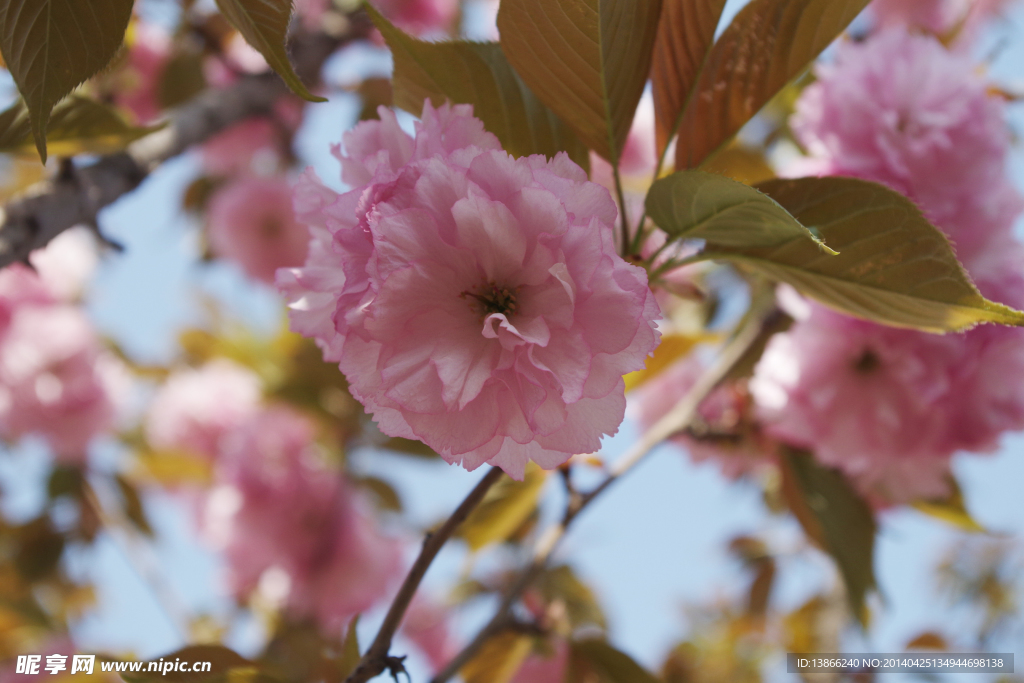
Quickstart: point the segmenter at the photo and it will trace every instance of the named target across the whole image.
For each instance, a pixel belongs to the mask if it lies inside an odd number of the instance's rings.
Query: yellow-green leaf
[[[775,200],[752,187],[723,176],[699,171],[681,171],[654,182],[647,195],[645,205],[651,219],[672,238],[703,239],[718,246],[738,248],[773,246],[795,240],[821,244],[815,236]]]
[[[456,534],[466,541],[472,551],[477,551],[488,545],[505,541],[527,520],[535,508],[548,473],[531,462],[526,467],[523,481],[516,481],[508,477],[503,477],[487,494],[480,504],[459,528]]]
[[[876,586],[873,563],[876,523],[870,507],[853,488],[841,472],[819,465],[809,453],[785,448],[782,453],[782,465],[787,497],[795,515],[811,538],[833,557],[843,578],[849,603],[854,616],[865,626],[867,622],[866,594]]]
[[[676,154],[676,169],[695,168],[725,143],[777,93],[790,81],[801,74],[823,49],[830,44],[867,5],[868,0],[752,0],[739,13],[722,34],[708,55],[694,89],[681,116]]]
[[[249,44],[261,53],[271,67],[278,73],[293,92],[304,99],[314,102],[323,102],[327,99],[311,94],[295,72],[288,58],[286,47],[287,34],[292,8],[292,0],[216,0],[217,5],[224,16],[241,34]]]
[[[566,677],[567,683],[658,683],[657,679],[624,653],[597,639],[588,639],[571,643],[569,670]]]
[[[914,508],[924,513],[953,525],[963,530],[974,532],[986,532],[985,528],[974,519],[966,507],[961,489],[955,479],[949,478],[950,486],[950,494],[944,498],[923,500],[912,503]]]
[[[343,680],[347,678],[358,665],[361,658],[357,630],[360,615],[356,615],[349,624],[342,647],[341,657],[338,664],[338,679]]]
[[[0,0],[0,52],[28,108],[31,133],[40,156],[44,162],[47,156],[45,132],[53,107],[79,85],[107,65],[120,47],[131,16],[134,0]]]
[[[688,354],[696,345],[706,342],[712,342],[718,339],[717,335],[709,334],[688,334],[671,333],[662,335],[661,341],[651,357],[647,357],[645,369],[626,374],[624,378],[627,393],[655,377],[669,367],[677,360]]]
[[[447,101],[474,105],[474,114],[483,121],[486,129],[497,136],[506,150],[516,156],[543,154],[549,157],[563,150],[579,165],[588,167],[587,150],[569,127],[538,99],[511,67],[498,44],[460,41],[435,43],[418,40],[404,33],[371,7],[366,7],[391,49],[395,63],[392,83],[394,104],[418,116],[426,99],[438,106]]]
[[[508,683],[530,652],[532,645],[532,637],[511,631],[504,631],[487,640],[474,657],[461,668],[460,675],[464,683]]]
[[[565,606],[565,612],[571,628],[575,629],[585,626],[596,626],[602,629],[607,628],[606,619],[593,590],[579,579],[574,571],[568,565],[560,565],[546,570],[538,577],[535,584],[547,604],[559,601]]]
[[[732,260],[775,280],[789,283],[804,294],[842,312],[887,325],[939,332],[963,330],[984,322],[1024,326],[1024,313],[987,300],[981,295],[957,260],[947,238],[926,220],[917,207],[905,197],[878,184],[850,178],[832,177],[769,181],[757,187],[778,202],[803,224],[814,230],[831,247],[839,251],[837,256],[826,255],[811,241],[799,237],[775,246],[750,249],[732,249],[708,243],[708,257]]]
[[[166,681],[170,683],[204,683],[218,681],[229,681],[250,680],[257,677],[258,671],[256,664],[246,659],[232,650],[221,645],[191,645],[153,660],[161,659],[165,662],[172,664],[177,660],[190,663],[201,662],[210,662],[210,672],[178,671],[147,671],[147,666],[143,665],[143,671],[135,673],[120,673],[121,677],[129,683],[154,683],[158,681]]]
[[[664,0],[654,51],[651,74],[656,126],[656,146],[659,156],[663,153],[680,125],[682,114],[714,41],[714,37],[726,0]]]
[[[606,159],[615,163],[624,144],[649,73],[662,0],[509,0],[500,4],[497,21],[504,53],[517,72],[542,101],[575,130],[584,143]]]
[[[119,151],[135,140],[159,129],[159,127],[136,127],[128,124],[112,107],[75,94],[54,107],[47,126],[46,141],[49,151],[60,156],[72,156],[85,153],[96,154],[105,154]],[[19,102],[0,114],[0,152],[31,153],[34,145],[29,113],[23,103]]]

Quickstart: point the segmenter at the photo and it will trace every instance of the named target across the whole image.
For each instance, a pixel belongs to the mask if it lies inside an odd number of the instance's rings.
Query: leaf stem
[[[625,201],[618,158],[616,158],[612,165],[613,169],[614,182],[619,206],[621,229],[621,243],[623,252],[622,257],[627,259],[632,255],[631,248],[632,241],[630,233],[630,226]]]
[[[382,624],[373,642],[345,683],[364,683],[388,669],[392,659],[389,654],[391,643],[422,580],[437,554],[459,526],[480,503],[488,491],[501,477],[503,473],[499,467],[493,467],[471,491],[439,529],[426,535],[419,555],[413,564],[394,599]]]
[[[454,677],[476,654],[488,639],[510,626],[514,621],[512,609],[519,598],[545,567],[550,557],[577,516],[612,485],[628,473],[661,442],[688,427],[696,417],[700,404],[717,385],[722,382],[757,340],[764,326],[765,316],[763,310],[748,316],[741,329],[723,349],[715,361],[671,410],[648,430],[621,459],[611,467],[609,475],[595,488],[579,497],[577,503],[568,505],[562,520],[546,529],[535,544],[531,560],[521,571],[505,592],[493,617],[461,651],[432,679],[430,683],[445,683]]]

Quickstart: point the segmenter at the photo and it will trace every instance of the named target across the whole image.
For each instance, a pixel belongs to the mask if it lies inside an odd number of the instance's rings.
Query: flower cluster
[[[31,259],[35,269],[17,263],[0,271],[0,435],[12,441],[30,433],[41,436],[53,450],[58,459],[81,464],[87,455],[87,447],[94,437],[112,428],[127,387],[127,376],[118,360],[105,351],[90,321],[74,301],[95,263],[95,254],[88,235],[81,232],[68,232],[53,240],[46,250],[33,253]]]
[[[628,264],[616,254],[613,236],[616,207],[605,189],[588,181],[584,172],[561,153],[551,160],[538,156],[516,159],[507,154],[466,105],[433,108],[428,101],[414,137],[402,131],[393,113],[381,107],[379,121],[364,122],[345,135],[345,153],[337,149],[343,181],[356,189],[339,196],[307,172],[296,190],[297,214],[314,235],[305,267],[279,272],[278,284],[290,301],[292,328],[317,340],[329,361],[338,361],[352,392],[388,435],[422,440],[451,462],[473,469],[487,461],[520,478],[529,459],[551,469],[576,453],[597,451],[602,434],[615,433],[625,410],[623,374],[640,368],[657,343],[657,308],[643,269]]]

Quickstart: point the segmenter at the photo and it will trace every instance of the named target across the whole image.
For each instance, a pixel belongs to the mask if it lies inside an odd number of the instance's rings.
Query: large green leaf
[[[133,8],[134,0],[0,0],[0,52],[28,108],[32,134],[40,156],[45,162],[47,155],[45,133],[52,108],[76,87],[108,64],[121,45]]]
[[[567,683],[658,683],[657,679],[635,662],[632,658],[599,639],[586,639],[571,643],[569,667],[566,676]]]
[[[286,47],[287,34],[292,10],[292,0],[216,0],[217,5],[224,16],[241,34],[249,44],[261,53],[271,67],[278,73],[293,92],[308,101],[323,102],[325,98],[314,96],[305,86],[295,72],[288,58]]]
[[[740,130],[743,125],[791,80],[802,73],[824,48],[828,46],[865,7],[869,0],[753,0],[739,12],[722,34],[707,57],[694,90],[689,96],[682,115],[676,154],[676,169],[695,168]]]
[[[663,153],[680,124],[683,111],[714,42],[714,37],[726,0],[663,0],[663,7],[654,49],[651,75],[656,124],[656,143],[659,156]]]
[[[672,238],[703,239],[721,246],[740,248],[771,246],[797,239],[820,242],[814,235],[773,199],[752,187],[720,175],[694,171],[680,171],[657,181],[652,185],[646,198],[647,215]]]
[[[917,207],[905,197],[876,183],[841,177],[771,180],[757,187],[785,207],[800,223],[814,230],[831,247],[840,252],[836,257],[824,253],[811,241],[799,237],[774,246],[757,248],[732,248],[711,243],[707,245],[708,257],[733,260],[776,280],[789,283],[804,294],[845,313],[892,326],[939,332],[963,330],[984,322],[1024,326],[1024,313],[984,299],[959,263],[946,237],[926,220]]]
[[[130,126],[112,107],[75,94],[60,103],[55,107],[49,120],[45,139],[50,151],[61,156],[71,156],[83,153],[104,154],[122,150],[131,142],[160,128]],[[33,133],[28,111],[23,103],[19,102],[0,114],[0,152],[30,153],[33,148]]]
[[[625,141],[649,73],[662,0],[507,0],[500,5],[497,22],[501,37],[501,46],[513,67],[540,99],[574,129],[585,144],[610,161],[616,162]]]
[[[819,465],[809,453],[783,448],[783,473],[786,496],[791,508],[809,536],[833,557],[843,578],[849,602],[855,617],[866,626],[867,616],[865,600],[868,592],[876,586],[873,565],[876,524],[870,507],[853,488],[841,472]]]
[[[584,167],[588,165],[587,150],[570,128],[535,96],[511,67],[497,43],[481,43],[461,41],[436,43],[422,41],[407,35],[368,5],[367,9],[390,47],[394,58],[393,95],[395,105],[420,116],[424,100],[430,99],[436,107],[446,100],[474,105],[474,114],[483,121],[486,128],[497,136],[506,150],[517,156],[543,154],[550,157],[560,151],[566,151],[574,161]]]

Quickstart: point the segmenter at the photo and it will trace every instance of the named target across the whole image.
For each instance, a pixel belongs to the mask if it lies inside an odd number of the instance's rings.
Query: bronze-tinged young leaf
[[[647,214],[670,238],[701,239],[724,247],[739,248],[772,246],[796,240],[819,245],[826,251],[833,253],[803,225],[772,198],[747,185],[719,175],[695,171],[681,171],[656,181],[650,188],[645,203]]]
[[[917,207],[907,198],[876,183],[841,177],[772,180],[757,187],[787,209],[800,223],[813,229],[829,246],[840,252],[836,257],[822,253],[814,243],[801,237],[771,247],[751,248],[720,247],[708,242],[708,257],[735,261],[772,279],[790,284],[802,293],[844,313],[891,326],[941,332],[964,330],[984,322],[1024,326],[1024,313],[984,299],[959,263],[946,237],[926,220]]]
[[[339,667],[338,676],[339,680],[344,680],[355,670],[361,658],[357,630],[360,615],[356,615],[351,621],[348,627],[342,647],[342,654],[338,666]]]
[[[466,541],[472,551],[477,551],[490,544],[503,542],[511,536],[529,517],[535,508],[548,473],[532,462],[527,465],[523,481],[517,481],[504,476],[487,494],[480,504],[457,530],[456,535]]]
[[[809,536],[833,557],[843,578],[849,603],[854,616],[865,626],[867,622],[866,594],[876,587],[873,564],[873,559],[876,524],[870,507],[853,488],[841,472],[819,465],[809,453],[785,448],[782,453],[782,469],[790,505]]]
[[[578,164],[586,168],[588,164],[587,150],[569,127],[538,99],[511,67],[498,44],[461,41],[435,43],[422,41],[407,35],[368,5],[367,10],[384,37],[394,57],[393,96],[395,105],[419,116],[425,99],[438,106],[450,99],[453,103],[473,104],[475,116],[482,120],[487,130],[495,134],[508,152],[516,156],[540,154],[550,157],[563,150]]]
[[[682,114],[714,42],[714,37],[726,0],[663,0],[663,7],[654,49],[651,75],[655,115],[656,147],[659,157],[663,154],[680,125]]]
[[[594,638],[570,643],[570,663],[566,678],[566,683],[659,683],[656,678],[636,663],[632,658],[602,641]]]
[[[616,162],[624,144],[649,73],[662,0],[507,0],[500,5],[497,22],[501,37],[501,48],[516,71],[541,100],[576,131],[582,141],[612,163]]]
[[[829,45],[867,5],[868,0],[753,0],[742,9],[716,42],[708,56],[696,85],[681,116],[676,154],[676,169],[695,168],[725,143],[777,93],[790,81],[801,74],[823,49]]]
[[[241,34],[250,45],[260,52],[267,62],[281,77],[293,92],[307,101],[323,103],[326,99],[312,94],[301,81],[290,63],[286,49],[287,33],[292,10],[292,0],[216,0],[217,5],[223,15]]]
[[[107,65],[120,47],[131,16],[134,0],[0,0],[0,51],[28,108],[32,136],[41,159],[45,162],[47,155],[45,134],[52,108],[79,85]]]
[[[466,683],[508,683],[529,654],[532,646],[532,637],[512,631],[504,631],[487,640],[474,657],[461,668],[460,677]]]
[[[129,124],[111,107],[78,95],[73,95],[60,103],[55,107],[49,120],[45,139],[50,152],[63,156],[73,156],[77,154],[106,154],[122,150],[135,140],[159,129],[161,127],[136,127]],[[31,154],[34,146],[32,130],[28,111],[23,103],[19,102],[0,114],[0,152],[23,153]]]

